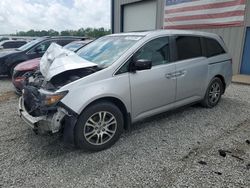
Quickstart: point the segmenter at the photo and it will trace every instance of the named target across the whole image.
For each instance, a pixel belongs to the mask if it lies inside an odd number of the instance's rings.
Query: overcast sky
[[[31,29],[38,30],[44,30],[53,29],[59,31],[69,29],[75,29],[90,27],[104,27],[108,29],[110,28],[110,0],[10,0],[0,0],[0,34],[7,34],[14,33],[17,31],[26,31]]]

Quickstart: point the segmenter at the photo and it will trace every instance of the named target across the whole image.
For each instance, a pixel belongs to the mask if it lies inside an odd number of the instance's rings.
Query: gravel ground
[[[162,114],[135,124],[132,131],[124,133],[119,141],[111,148],[101,152],[91,153],[64,146],[60,136],[36,135],[19,118],[17,114],[17,98],[14,94],[12,86],[8,80],[0,80],[0,187],[200,187],[250,187],[250,143],[245,141],[250,139],[250,86],[238,85],[231,85],[226,92],[218,106],[212,109],[205,109],[197,105]]]

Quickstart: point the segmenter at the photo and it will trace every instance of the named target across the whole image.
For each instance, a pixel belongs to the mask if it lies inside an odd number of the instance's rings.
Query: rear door
[[[188,103],[199,99],[203,97],[205,87],[206,87],[208,72],[208,59],[203,56],[201,38],[197,36],[175,36],[175,48],[176,56],[175,60],[176,68],[176,74],[175,74],[177,81],[177,85],[176,102],[184,100]]]

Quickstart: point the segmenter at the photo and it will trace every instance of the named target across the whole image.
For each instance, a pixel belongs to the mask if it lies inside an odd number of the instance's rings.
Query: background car
[[[0,43],[0,50],[5,49],[9,49],[18,48],[26,44],[28,42],[24,40],[5,40],[1,42]]]
[[[17,95],[18,94],[21,94],[21,91],[26,78],[24,75],[25,73],[30,72],[37,70],[40,62],[40,58],[34,58],[36,59],[29,60],[21,63],[17,65],[14,69],[12,77],[12,82],[16,90]],[[94,40],[85,39],[87,40],[75,41],[74,41],[64,46],[66,49],[76,52],[86,45],[87,44],[93,41]]]
[[[13,70],[14,72],[14,67],[20,63],[25,61],[28,60],[40,57],[43,55],[52,42],[56,43],[62,46],[64,46],[69,43],[73,41],[87,39],[84,37],[74,37],[66,36],[68,37],[61,36],[59,37],[42,37],[32,41],[24,45],[19,48],[10,50],[4,50],[0,52],[0,75],[7,75],[12,76]]]

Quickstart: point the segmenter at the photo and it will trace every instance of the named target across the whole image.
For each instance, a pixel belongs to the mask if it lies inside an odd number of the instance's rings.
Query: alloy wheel
[[[105,111],[99,111],[101,112],[97,112],[90,117],[89,117],[84,126],[84,136],[87,141],[91,144],[96,145],[102,145],[112,139],[116,132],[117,128],[117,122],[115,117],[112,113]]]
[[[213,83],[210,89],[209,94],[209,102],[213,104],[217,103],[219,99],[221,94],[221,90],[220,85],[218,82],[214,82],[216,83]]]

